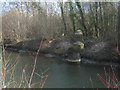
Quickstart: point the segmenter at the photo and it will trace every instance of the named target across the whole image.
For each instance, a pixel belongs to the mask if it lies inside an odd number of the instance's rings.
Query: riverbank
[[[54,40],[43,40],[43,42],[40,51],[41,54],[45,54],[48,57],[58,57],[66,59],[79,59],[79,56],[85,59],[80,59],[84,62],[87,63],[91,63],[94,64],[95,62],[97,63],[110,62],[114,63],[118,63],[118,55],[116,51],[115,50],[115,45],[114,45],[108,41],[101,39],[91,39],[83,41],[77,41],[79,40],[75,37],[70,37],[66,36],[68,37],[62,37],[58,39]],[[5,44],[6,49],[18,52],[26,52],[31,51],[33,54],[38,50],[41,40],[25,40],[27,41],[23,41],[15,44],[8,43],[10,44]],[[89,60],[92,60],[92,62],[91,61],[89,62]]]

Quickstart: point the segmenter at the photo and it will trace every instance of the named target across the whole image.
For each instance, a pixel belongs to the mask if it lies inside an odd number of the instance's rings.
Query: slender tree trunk
[[[105,6],[105,2],[102,3],[103,11],[103,33],[102,31],[103,35],[104,36],[105,36],[105,32],[106,28],[105,26],[106,22],[105,24],[106,21],[105,16],[106,18]]]
[[[79,9],[82,21],[82,24],[85,30],[85,36],[88,36],[88,31],[86,26],[85,23],[84,15],[80,4],[79,2],[76,2],[76,4]]]
[[[33,5],[32,7],[32,11],[33,17],[35,14],[35,9]]]
[[[104,32],[103,27],[103,25],[104,21],[103,23],[102,11],[101,2],[99,2],[100,12],[100,24],[101,22],[100,28],[100,32],[101,30],[100,35],[103,36],[103,30]]]
[[[92,37],[94,37],[94,33],[92,32],[94,32],[93,25],[95,24],[95,20],[94,17],[93,19],[94,15],[92,8],[92,3],[89,3],[90,13],[90,19],[91,31],[90,31],[92,35]]]
[[[39,14],[40,14],[42,10],[41,8],[41,4],[39,0],[37,7],[38,13]]]
[[[95,25],[96,37],[98,38],[99,37],[98,24],[98,10],[97,12],[98,7],[98,3],[96,1],[95,3],[95,8],[96,12],[95,19]]]
[[[73,27],[73,34],[75,34],[75,28],[76,30],[75,21],[76,19],[75,14],[73,9],[73,5],[72,2],[69,2],[70,8],[70,17],[72,21]]]
[[[25,2],[27,14],[27,17],[29,17],[29,11],[30,13],[29,8],[30,2]]]
[[[61,2],[60,5],[61,10],[61,14],[64,26],[65,32],[65,36],[67,33],[67,28],[64,15],[65,15],[64,12],[63,6],[63,2]]]

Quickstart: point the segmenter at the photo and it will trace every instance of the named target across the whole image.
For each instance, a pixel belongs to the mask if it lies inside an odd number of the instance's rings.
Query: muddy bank
[[[102,61],[109,61],[118,62],[118,54],[115,49],[116,47],[116,46],[108,41],[102,40],[96,40],[98,39],[95,40],[91,43],[89,45],[89,42],[86,42],[86,46],[87,45],[81,54],[81,56],[85,58],[90,59],[92,58],[93,60]]]
[[[115,50],[115,45],[114,45],[111,43],[102,39],[92,39],[84,41],[77,41],[79,40],[72,37],[63,37],[61,38],[60,38],[56,40],[44,40],[41,47],[40,53],[47,54],[49,54],[47,55],[51,57],[54,56],[58,56],[62,58],[75,59],[79,58],[79,56],[82,58],[84,58],[99,62],[99,63],[104,62],[113,62],[117,63],[118,61],[118,55],[116,51]],[[14,44],[5,44],[6,49],[13,50],[19,52],[29,51],[36,52],[38,49],[40,45],[41,40],[29,40],[21,42]]]

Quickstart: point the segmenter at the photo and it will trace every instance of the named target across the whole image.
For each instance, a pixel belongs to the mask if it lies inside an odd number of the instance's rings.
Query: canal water
[[[42,78],[43,82],[45,79],[46,78],[46,80],[43,87],[46,88],[93,88],[91,87],[98,88],[104,88],[105,86],[99,78],[98,79],[97,73],[99,73],[105,80],[105,76],[104,67],[106,68],[106,71],[109,71],[109,66],[100,65],[84,64],[82,63],[78,64],[68,63],[63,61],[59,58],[50,58],[46,57],[43,55],[39,55],[37,61],[35,72],[35,73],[33,76],[32,83],[33,83],[36,85],[33,87],[40,87],[40,83],[36,84],[34,83],[40,82],[41,80],[40,74],[41,75],[43,76],[43,80]],[[26,80],[29,82],[30,76],[33,68],[34,60],[33,58],[35,57],[34,55],[32,56],[28,53],[19,53],[7,51],[6,54],[6,58],[10,59],[10,62],[13,63],[16,59],[18,62],[13,73],[13,76],[14,80],[20,84],[21,79],[22,81],[22,76],[23,68],[25,68],[25,73],[23,77],[23,83],[25,86]],[[6,82],[7,83],[10,79],[11,74],[10,71],[7,75]],[[46,77],[44,76],[47,76],[47,79]],[[22,88],[22,85],[21,86]]]

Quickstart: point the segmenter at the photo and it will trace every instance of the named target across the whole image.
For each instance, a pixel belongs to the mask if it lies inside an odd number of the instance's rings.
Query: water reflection
[[[89,80],[91,76],[94,86],[95,87],[100,87],[98,88],[105,87],[102,83],[97,76],[97,73],[104,74],[104,67],[106,66],[101,66],[85,64],[72,64],[64,62],[61,59],[57,58],[48,58],[42,55],[38,57],[37,64],[35,72],[41,75],[43,73],[45,74],[43,75],[48,75],[48,77],[45,83],[44,87],[47,88],[77,88],[81,88],[85,87],[88,88],[92,88],[92,86]],[[19,54],[19,58],[16,60],[19,60],[19,64],[16,66],[14,74],[16,80],[19,81],[20,81],[22,74],[23,69],[26,65],[26,74],[28,79],[30,77],[34,61],[29,54],[25,53],[18,53],[12,52],[12,55],[10,57],[11,60],[14,60]],[[34,75],[32,83],[39,82],[41,80],[38,75]],[[8,56],[10,53],[11,52],[7,52],[6,56]],[[40,86],[35,86],[38,87]],[[106,68],[108,68],[107,66]]]

